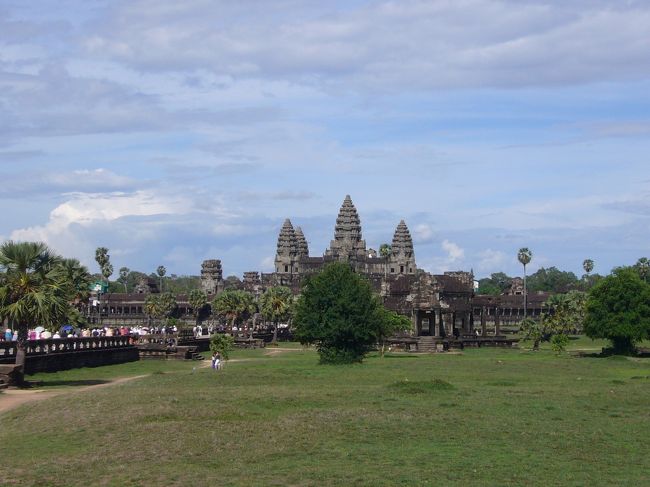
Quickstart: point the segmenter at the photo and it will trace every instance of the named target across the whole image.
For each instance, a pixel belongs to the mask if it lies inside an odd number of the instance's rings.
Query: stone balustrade
[[[88,337],[28,340],[26,353],[28,357],[55,354],[60,354],[81,351],[87,351],[126,348],[132,346],[132,337],[128,336],[105,336],[103,337]],[[17,343],[14,341],[0,341],[0,361],[7,361],[2,359],[14,359],[17,351]]]

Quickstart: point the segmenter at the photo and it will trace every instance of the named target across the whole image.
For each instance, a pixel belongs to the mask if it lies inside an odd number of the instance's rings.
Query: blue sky
[[[222,258],[225,273],[238,275],[247,270],[270,271],[279,229],[286,216],[304,229],[312,255],[322,255],[332,237],[336,214],[345,195],[350,193],[359,211],[368,247],[390,241],[398,221],[404,218],[413,235],[418,266],[433,272],[472,268],[479,277],[498,271],[519,274],[515,251],[525,245],[535,252],[531,268],[554,265],[580,274],[583,259],[593,258],[600,273],[650,254],[650,5],[647,1],[430,0],[311,2],[293,0],[224,2],[203,0],[55,1],[0,1],[0,239],[43,240],[64,255],[78,257],[94,271],[94,248],[108,246],[114,266],[150,271],[163,263],[171,274],[197,274],[204,258]]]

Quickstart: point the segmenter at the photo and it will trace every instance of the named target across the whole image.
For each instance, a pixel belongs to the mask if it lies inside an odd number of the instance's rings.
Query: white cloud
[[[387,89],[492,86],[498,87],[551,85],[646,77],[650,72],[650,51],[645,41],[650,21],[650,8],[642,2],[609,3],[577,2],[556,6],[543,2],[516,2],[492,0],[369,2],[353,8],[342,9],[327,3],[320,6],[290,2],[285,6],[292,14],[277,15],[283,8],[276,3],[211,4],[202,1],[186,2],[172,9],[162,8],[148,0],[134,0],[113,9],[106,22],[86,37],[84,44],[89,55],[117,60],[144,71],[176,71],[201,69],[235,77],[291,78],[310,83],[342,82],[346,87]]]
[[[504,269],[508,259],[507,255],[502,251],[490,249],[486,249],[477,253],[478,260],[479,259],[476,270],[480,273],[485,274],[489,274],[500,271]]]
[[[447,259],[449,263],[454,263],[460,261],[464,258],[465,253],[463,249],[457,244],[445,239],[441,245],[442,250],[447,253]]]
[[[428,224],[419,224],[415,227],[414,234],[416,243],[425,243],[431,241],[434,234],[433,228]]]

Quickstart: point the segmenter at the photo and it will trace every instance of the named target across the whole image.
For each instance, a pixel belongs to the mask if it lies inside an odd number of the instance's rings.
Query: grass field
[[[370,356],[361,366],[318,366],[315,351],[297,349],[290,351],[255,350],[237,352],[222,372],[182,362],[147,362],[34,376],[48,386],[70,389],[58,397],[25,405],[0,415],[1,485],[42,486],[107,485],[111,486],[348,485],[650,485],[650,359],[557,357],[548,350],[535,353],[518,350],[474,350],[459,354]],[[94,391],[74,392],[74,384],[144,373],[148,377]],[[600,344],[574,341],[572,348],[599,348]]]

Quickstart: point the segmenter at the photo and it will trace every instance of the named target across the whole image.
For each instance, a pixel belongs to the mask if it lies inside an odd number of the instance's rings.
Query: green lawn
[[[264,357],[272,349],[236,352],[231,363],[220,373],[183,362],[146,362],[36,376],[64,387],[66,382],[149,373],[149,377],[93,391],[76,392],[73,387],[58,397],[25,405],[1,415],[0,442],[4,459],[0,471],[1,485],[42,486],[105,485],[109,486],[350,485],[632,485],[650,485],[650,359],[557,357],[547,350],[536,353],[514,350],[473,350],[458,354],[371,356],[364,364],[351,366],[318,366],[315,352],[298,349]]]

